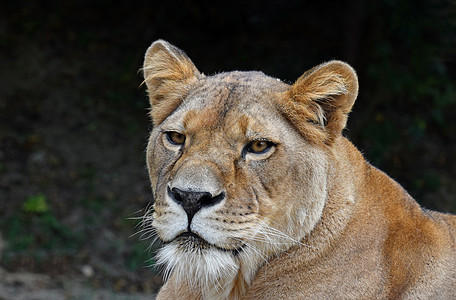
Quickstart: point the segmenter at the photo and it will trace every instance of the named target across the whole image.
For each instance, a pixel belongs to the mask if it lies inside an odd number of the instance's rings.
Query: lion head
[[[306,72],[294,84],[290,85],[259,72],[230,72],[207,76],[200,73],[185,53],[161,39],[151,45],[145,56],[144,75],[152,108],[151,115],[154,125],[147,147],[147,163],[155,202],[152,210],[145,215],[163,244],[157,255],[157,263],[164,266],[166,275],[172,274],[176,281],[185,282],[187,286],[208,295],[214,290],[226,297],[231,293],[235,281],[242,281],[244,286],[249,284],[260,266],[267,263],[270,258],[294,246],[313,247],[302,243],[303,238],[310,233],[320,219],[328,194],[331,172],[331,144],[340,137],[357,94],[357,77],[352,68],[343,62],[333,61],[318,66]]]

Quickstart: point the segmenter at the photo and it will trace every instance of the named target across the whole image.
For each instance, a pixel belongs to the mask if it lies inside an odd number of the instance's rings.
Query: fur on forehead
[[[254,117],[247,111],[242,111],[240,112],[237,110],[229,112],[226,116],[221,116],[219,111],[209,108],[201,110],[189,110],[182,115],[182,125],[186,132],[191,133],[200,133],[207,132],[214,133],[219,131],[223,133],[224,138],[233,141],[245,139],[266,138],[274,140],[278,139],[279,133],[276,127],[267,126],[271,120],[277,118],[277,115],[261,115]]]

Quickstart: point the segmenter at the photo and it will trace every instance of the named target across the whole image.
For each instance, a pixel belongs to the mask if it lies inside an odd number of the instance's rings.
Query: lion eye
[[[175,145],[183,145],[185,142],[185,135],[177,132],[171,131],[172,132],[167,132],[165,133],[168,141],[172,144]]]
[[[247,145],[245,150],[248,152],[256,154],[261,154],[266,152],[274,145],[272,142],[264,140],[255,140],[257,141],[253,141],[248,144]]]

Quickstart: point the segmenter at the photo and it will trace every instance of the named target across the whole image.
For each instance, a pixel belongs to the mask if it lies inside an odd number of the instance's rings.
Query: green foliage
[[[153,240],[150,235],[147,234],[142,236],[141,234],[144,234],[143,229],[142,218],[133,217],[129,217],[124,219],[122,223],[122,227],[131,230],[131,228],[135,228],[135,231],[140,231],[132,237],[134,241],[133,246],[129,249],[128,253],[128,257],[126,259],[126,266],[129,270],[134,271],[143,268],[148,267],[152,267],[156,271],[154,266],[155,262],[154,253],[159,246],[158,240],[151,244],[151,240]]]
[[[372,78],[379,86],[379,91],[383,94],[392,96],[384,99],[388,101],[396,101],[400,99],[411,99],[410,105],[424,101],[437,109],[443,109],[447,106],[456,103],[454,83],[450,76],[446,61],[453,50],[453,46],[449,42],[455,35],[455,28],[446,17],[444,7],[439,7],[434,3],[427,1],[407,1],[402,0],[388,2],[383,9],[392,16],[388,24],[383,24],[383,38],[377,42],[377,51],[373,52],[372,62],[369,67],[369,73]]]
[[[0,225],[3,229],[4,236],[8,242],[3,254],[3,258],[7,261],[19,255],[23,255],[38,259],[44,258],[54,253],[73,253],[78,249],[82,242],[82,235],[73,231],[68,227],[61,223],[53,214],[48,204],[44,195],[40,194],[29,197],[22,206],[22,209],[17,211],[9,218],[0,221]]]
[[[385,120],[383,115],[377,114],[375,121],[369,123],[364,129],[363,134],[363,138],[366,142],[366,146],[369,150],[367,157],[370,161],[376,165],[380,164],[382,161],[383,154],[399,139],[397,127],[392,122]]]
[[[412,182],[413,186],[413,188],[419,190],[436,191],[441,185],[441,181],[439,175],[434,172],[430,171],[425,173],[424,172],[423,176],[416,179]]]
[[[34,196],[29,197],[23,205],[22,209],[26,212],[33,213],[43,213],[48,211],[48,206],[45,195],[39,194]]]
[[[133,247],[130,253],[130,257],[127,261],[128,265],[127,264],[128,269],[132,270],[132,271],[136,270],[145,266],[147,261],[151,258],[150,247],[144,242],[138,242],[133,245]]]
[[[372,161],[381,161],[387,150],[394,148],[403,150],[411,144],[425,140],[437,130],[440,134],[449,136],[454,129],[453,114],[456,108],[456,85],[450,68],[456,40],[456,22],[452,22],[450,4],[444,1],[424,1],[389,0],[378,2],[370,2],[365,9],[365,14],[374,16],[368,22],[374,29],[368,41],[371,49],[365,53],[367,62],[366,71],[367,79],[361,90],[361,98],[367,102],[368,116],[380,110],[384,115],[384,121],[372,123],[372,119],[366,120],[366,124],[372,124],[362,128],[362,136],[366,143],[365,148]],[[387,20],[380,16],[388,16]]]

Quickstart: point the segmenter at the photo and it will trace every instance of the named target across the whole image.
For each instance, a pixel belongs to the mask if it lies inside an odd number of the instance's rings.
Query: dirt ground
[[[90,286],[85,278],[81,277],[64,277],[66,276],[53,277],[43,274],[23,272],[16,272],[10,273],[0,268],[0,276],[2,279],[0,282],[0,300],[9,300],[13,299],[20,300],[61,300],[65,299],[70,300],[85,300],[89,299],[96,300],[152,300],[156,297],[148,293],[142,293],[138,292],[134,293],[121,292],[117,292],[111,289],[103,288],[95,288]]]

